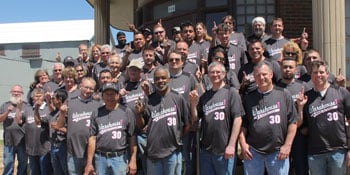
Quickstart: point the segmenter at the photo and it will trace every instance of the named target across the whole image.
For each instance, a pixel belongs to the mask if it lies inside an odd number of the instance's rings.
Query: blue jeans
[[[27,174],[27,170],[28,156],[25,150],[25,146],[24,142],[22,142],[17,146],[8,146],[4,145],[4,151],[3,156],[4,158],[3,163],[4,167],[3,174],[6,175],[12,175],[14,172],[14,168],[15,154],[17,154],[18,163],[17,172],[18,175],[25,175]]]
[[[267,154],[263,154],[259,153],[253,149],[251,147],[250,149],[250,153],[251,152],[253,157],[252,160],[244,160],[244,169],[245,175],[263,175],[266,167],[266,169],[268,174],[271,175],[288,175],[289,169],[289,159],[280,160],[276,159],[278,158],[279,151],[277,151],[273,153]]]
[[[94,159],[95,167],[96,174],[101,175],[118,175],[118,174],[122,175],[126,175],[128,171],[128,154],[124,154],[119,156],[112,157],[108,157],[95,153]]]
[[[52,146],[51,149],[51,163],[53,168],[54,174],[55,175],[68,175],[67,160],[67,148],[65,143],[61,143],[60,145],[56,146]]]
[[[201,175],[232,175],[233,173],[233,169],[235,161],[235,157],[229,159],[225,159],[223,155],[219,156],[220,155],[215,155],[205,150],[202,150],[200,154],[200,163]]]
[[[291,156],[290,154],[291,160],[291,167],[293,167],[295,171],[295,174],[300,175],[308,175],[309,167],[308,167],[307,148],[307,140],[306,136],[302,135],[299,130],[298,132],[297,130],[296,136],[295,136],[291,150]]]
[[[344,148],[340,150],[334,151],[327,153],[315,155],[308,155],[309,168],[312,175],[341,175],[346,174],[346,156],[347,152]]]
[[[146,174],[147,170],[147,158],[145,153],[147,144],[147,135],[145,133],[141,133],[137,135],[137,142],[138,150],[137,154],[141,161],[141,166],[138,165],[138,173],[145,174]],[[139,168],[141,167],[142,169]]]
[[[67,156],[68,162],[67,160],[68,166],[68,171],[70,175],[82,175],[84,172],[86,164],[86,157],[82,158],[78,158],[73,156],[69,154],[67,154]]]
[[[29,155],[29,163],[31,170],[31,174],[34,175],[43,175],[52,174],[52,168],[51,164],[50,153],[46,153],[45,155],[39,156],[33,156]]]
[[[167,157],[160,160],[153,160],[147,159],[147,174],[150,175],[181,175],[182,165],[182,155],[181,151],[174,151],[172,154]]]

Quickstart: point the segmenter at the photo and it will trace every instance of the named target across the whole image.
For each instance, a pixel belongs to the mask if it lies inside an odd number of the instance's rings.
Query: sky
[[[90,19],[94,19],[94,10],[90,4],[85,0],[53,0],[55,1],[47,0],[5,0],[1,2],[0,11],[0,24],[5,23],[31,22],[48,21],[74,20]],[[112,35],[115,42],[116,40],[115,35],[119,31],[111,27]],[[132,38],[132,34],[128,31],[127,36],[128,43]]]

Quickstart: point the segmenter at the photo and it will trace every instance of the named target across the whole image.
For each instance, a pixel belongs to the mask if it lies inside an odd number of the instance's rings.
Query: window
[[[22,47],[22,56],[20,57],[25,58],[40,58],[41,54],[40,56],[40,44],[24,44]]]
[[[266,22],[272,21],[272,20],[275,16],[275,0],[236,0],[236,25],[237,31],[243,32],[247,34],[248,37],[251,33],[252,28],[251,26],[251,22],[253,18],[257,16],[261,16],[265,18]]]
[[[228,4],[227,0],[214,0],[216,1],[210,0],[206,0],[205,3],[206,3],[206,7],[214,7],[226,5]]]

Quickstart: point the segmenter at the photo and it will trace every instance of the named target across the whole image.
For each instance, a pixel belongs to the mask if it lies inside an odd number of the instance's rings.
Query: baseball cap
[[[116,84],[114,83],[109,82],[107,83],[106,83],[103,85],[102,92],[103,93],[108,90],[114,90],[115,92],[119,92],[119,90]]]
[[[65,58],[63,62],[64,66],[66,67],[70,66],[74,67],[77,63],[77,62],[73,57],[69,56],[65,57]]]
[[[152,34],[152,32],[150,28],[146,27],[142,30],[142,32],[144,35],[148,35]]]
[[[135,67],[141,70],[142,70],[143,66],[142,62],[140,60],[134,59],[133,59],[127,67],[130,68],[131,67]]]
[[[174,26],[172,29],[172,33],[180,33],[181,31],[180,27],[178,26]]]
[[[120,36],[126,36],[126,34],[125,33],[120,31],[120,32],[117,33],[117,38]]]

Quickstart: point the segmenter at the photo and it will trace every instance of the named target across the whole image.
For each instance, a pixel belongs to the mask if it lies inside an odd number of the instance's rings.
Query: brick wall
[[[309,35],[310,48],[312,45],[312,0],[276,0],[276,16],[278,17],[282,17],[284,24],[284,35],[288,38],[292,38],[299,37],[302,32],[304,27],[306,28],[306,31]]]

